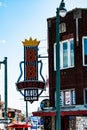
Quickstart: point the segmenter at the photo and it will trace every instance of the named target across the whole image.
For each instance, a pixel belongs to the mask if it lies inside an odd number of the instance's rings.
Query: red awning
[[[78,110],[74,111],[76,110],[72,111],[73,110],[69,111],[61,111],[60,115],[61,113],[61,116],[65,116],[74,115],[72,116],[76,115],[75,116],[87,115],[87,110]],[[56,116],[56,111],[41,111],[39,112],[33,112],[33,116]]]
[[[8,128],[27,128],[32,126],[26,123],[12,123],[8,125]]]
[[[78,116],[87,115],[87,110],[77,110],[75,111],[63,111],[61,112],[61,116],[70,116],[68,115],[75,116],[73,115]]]
[[[42,111],[40,112],[33,112],[33,116],[56,116],[56,112],[52,111],[47,112],[49,111]]]

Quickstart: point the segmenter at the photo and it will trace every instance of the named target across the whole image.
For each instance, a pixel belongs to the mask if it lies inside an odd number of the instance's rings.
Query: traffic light
[[[4,112],[2,112],[2,117],[4,117]]]
[[[10,118],[14,118],[15,116],[15,111],[8,111],[7,115],[9,119]]]
[[[5,114],[3,110],[2,115],[2,117],[5,117]],[[7,117],[7,112],[6,115]]]

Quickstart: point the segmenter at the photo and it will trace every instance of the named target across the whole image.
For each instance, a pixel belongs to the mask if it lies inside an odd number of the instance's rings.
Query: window
[[[85,88],[84,91],[84,104],[87,105],[87,88]]]
[[[67,42],[64,42],[63,45],[63,65],[64,69],[66,67],[68,67],[68,47]]]
[[[71,106],[76,104],[76,97],[75,90],[73,89],[69,90],[61,90],[60,95],[60,101],[61,105],[60,103],[61,107],[67,106]]]
[[[72,39],[71,39],[64,41],[60,42],[60,69],[72,67],[74,67],[74,40]],[[54,70],[56,70],[56,42],[54,45]]]
[[[83,43],[83,65],[87,65],[87,37],[83,37],[82,41]]]
[[[70,40],[62,41],[60,44],[60,67],[61,69],[65,68],[74,67],[74,40],[72,39],[68,39]]]
[[[54,71],[56,71],[56,43],[54,43]]]

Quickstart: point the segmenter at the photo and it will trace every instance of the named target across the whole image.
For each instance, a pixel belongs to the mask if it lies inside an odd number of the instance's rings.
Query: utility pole
[[[4,64],[4,68],[5,66],[4,71],[4,104],[5,102],[4,109],[4,118],[7,119],[7,96],[8,98],[7,93],[7,57],[5,57],[3,61],[0,61],[0,64]]]

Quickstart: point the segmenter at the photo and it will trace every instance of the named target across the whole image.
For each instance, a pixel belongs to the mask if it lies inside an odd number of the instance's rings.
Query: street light
[[[5,101],[4,112],[4,117],[6,120],[7,116],[7,57],[5,57],[3,61],[0,61],[0,64],[4,64],[5,65],[4,74],[5,75],[4,82],[4,86],[5,84],[4,89],[5,89],[4,92],[4,101],[5,99],[4,103]]]
[[[65,16],[67,11],[66,10],[64,7],[65,7],[65,5],[64,0],[62,0],[60,4],[59,8],[57,8],[56,17],[56,130],[61,130],[61,125],[60,110],[60,32],[59,28],[60,22],[60,16],[63,17]]]

